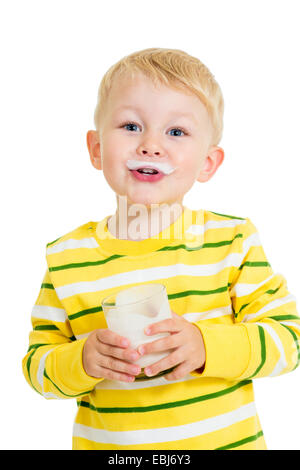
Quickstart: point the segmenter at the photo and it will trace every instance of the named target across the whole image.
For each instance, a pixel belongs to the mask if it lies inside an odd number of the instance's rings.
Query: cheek
[[[181,170],[179,174],[180,174],[185,178],[193,179],[196,175],[196,174],[200,167],[200,159],[198,158],[184,158],[180,164],[180,166]]]
[[[197,180],[200,170],[200,166],[201,160],[198,158],[192,159],[188,159],[183,160],[180,166],[180,170],[177,175],[173,175],[176,179],[175,183],[175,187],[178,182],[178,187],[181,191],[186,192],[190,190]]]
[[[118,161],[120,161],[122,157],[121,150],[122,152],[122,146],[120,145],[113,139],[106,138],[102,143],[102,149],[101,149],[103,161],[103,170],[106,171],[111,171],[118,167]]]
[[[124,160],[124,158],[128,153],[135,149],[137,145],[136,143],[136,139],[131,139],[117,132],[105,136],[102,142],[103,153],[109,155],[113,159]]]

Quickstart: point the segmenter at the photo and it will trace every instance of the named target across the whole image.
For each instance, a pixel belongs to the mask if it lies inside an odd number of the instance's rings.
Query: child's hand
[[[204,365],[206,357],[203,339],[200,330],[194,325],[172,311],[172,319],[167,319],[153,324],[149,326],[150,330],[150,335],[165,332],[170,332],[171,334],[164,338],[139,346],[138,351],[142,354],[146,354],[171,349],[175,349],[164,358],[150,366],[146,367],[144,371],[147,376],[156,375],[162,371],[166,370],[178,365],[173,371],[163,376],[168,380],[177,380],[184,377],[190,372],[202,367]]]
[[[129,363],[141,358],[136,350],[129,348],[130,344],[129,340],[107,329],[97,329],[90,334],[84,345],[83,352],[83,366],[86,373],[93,377],[129,382],[133,382],[135,378],[141,371],[140,365]]]

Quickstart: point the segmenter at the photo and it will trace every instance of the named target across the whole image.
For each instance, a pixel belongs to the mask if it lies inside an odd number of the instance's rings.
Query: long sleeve
[[[285,278],[280,274],[275,274],[270,265],[263,250],[257,230],[250,219],[246,219],[242,232],[242,236],[236,239],[232,249],[236,252],[231,254],[232,265],[230,267],[229,284],[228,288],[233,312],[233,324],[214,324],[204,321],[198,321],[194,323],[200,330],[203,336],[206,352],[206,362],[202,373],[195,371],[192,375],[207,377],[216,377],[234,380],[242,380],[270,376],[277,376],[292,371],[299,365],[300,353],[299,343],[300,335],[300,319],[297,313],[295,299],[288,290]]]
[[[22,362],[24,376],[31,387],[46,398],[74,398],[89,393],[99,381],[104,380],[91,377],[84,371],[82,360],[82,350],[87,338],[77,340],[74,336],[66,313],[58,297],[51,281],[50,275],[47,268],[38,296],[32,311],[31,320],[33,328],[29,336],[29,349]]]

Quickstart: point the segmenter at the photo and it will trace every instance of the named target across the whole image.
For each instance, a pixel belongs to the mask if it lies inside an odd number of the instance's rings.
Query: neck
[[[184,207],[181,202],[170,204],[167,203],[146,205],[137,203],[128,203],[127,197],[117,196],[117,211],[108,221],[108,230],[114,237],[127,240],[138,241],[154,237],[174,223],[179,218],[183,211]]]

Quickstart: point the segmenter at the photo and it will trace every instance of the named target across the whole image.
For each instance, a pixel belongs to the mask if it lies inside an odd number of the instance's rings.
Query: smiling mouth
[[[141,161],[137,159],[129,159],[126,163],[127,168],[131,171],[135,171],[145,175],[158,175],[156,174],[170,175],[177,167],[173,168],[168,162],[153,161]]]
[[[156,170],[152,168],[143,168],[135,170],[142,174],[156,174],[160,173]],[[132,169],[131,171],[133,171]]]
[[[137,169],[134,169],[130,170],[130,172],[134,178],[142,182],[154,183],[160,181],[165,176],[164,173],[157,170],[153,168],[141,168]]]

